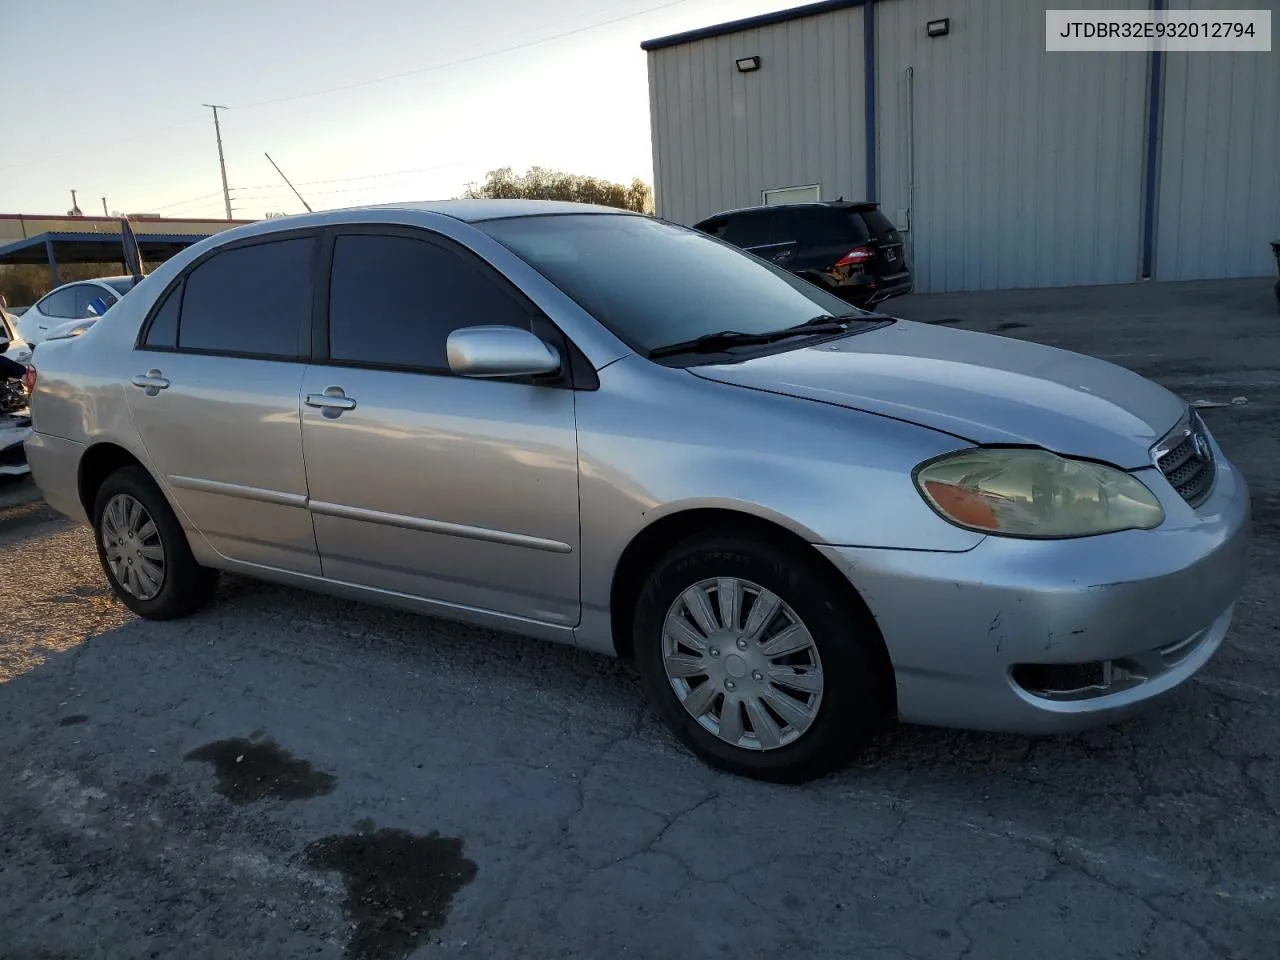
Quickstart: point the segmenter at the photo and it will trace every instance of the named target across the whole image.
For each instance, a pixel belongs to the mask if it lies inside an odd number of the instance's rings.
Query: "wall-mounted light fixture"
[[[736,60],[736,67],[738,71],[743,73],[755,71],[760,69],[761,59],[759,56],[749,56],[751,57],[740,58]]]
[[[950,22],[949,18],[943,18],[941,19],[929,21],[926,25],[927,37],[934,38],[944,36],[949,33]]]

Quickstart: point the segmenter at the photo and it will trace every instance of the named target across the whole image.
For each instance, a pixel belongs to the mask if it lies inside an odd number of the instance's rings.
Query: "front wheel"
[[[636,665],[656,708],[679,739],[709,764],[744,776],[782,782],[800,782],[847,764],[892,709],[892,674],[877,627],[865,607],[854,603],[833,572],[800,551],[729,534],[694,540],[676,548],[658,564],[645,585],[634,617]]]
[[[96,496],[93,515],[95,539],[101,564],[115,595],[133,612],[147,619],[170,619],[186,616],[208,603],[216,591],[218,572],[201,566],[195,560],[179,521],[158,487],[141,466],[121,467],[105,479]]]

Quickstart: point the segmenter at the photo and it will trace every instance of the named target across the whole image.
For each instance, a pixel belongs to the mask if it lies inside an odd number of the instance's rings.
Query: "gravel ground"
[[[228,578],[214,607],[186,622],[141,623],[108,597],[87,533],[52,515],[26,482],[0,487],[0,764],[0,959],[131,958],[678,957],[848,957],[893,960],[1275,957],[1280,955],[1280,428],[1280,323],[1268,281],[1231,282],[905,298],[891,312],[1051,343],[1113,359],[1193,398],[1249,402],[1206,411],[1206,420],[1252,484],[1255,507],[1254,571],[1223,651],[1168,704],[1122,726],[1065,738],[1035,739],[898,727],[849,771],[797,789],[714,774],[679,748],[644,706],[635,680],[619,664],[578,651]]]

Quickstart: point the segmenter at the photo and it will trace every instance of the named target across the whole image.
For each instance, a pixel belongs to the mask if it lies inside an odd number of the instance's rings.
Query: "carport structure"
[[[112,232],[47,232],[0,246],[0,265],[27,265],[47,263],[50,274],[51,288],[59,285],[58,263],[90,263],[94,264],[123,263],[123,240],[120,231]],[[191,245],[217,232],[212,230],[203,234],[162,234],[138,233],[137,238],[144,263],[153,263],[165,260]]]

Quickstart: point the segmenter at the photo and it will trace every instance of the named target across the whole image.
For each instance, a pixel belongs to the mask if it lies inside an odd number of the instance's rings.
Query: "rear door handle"
[[[305,400],[306,405],[320,409],[325,417],[334,418],[340,416],[342,412],[356,408],[357,404],[355,399],[346,396],[344,390],[339,386],[333,385],[325,388],[323,393],[306,395]]]
[[[156,396],[160,390],[167,389],[170,385],[170,381],[162,375],[161,370],[152,368],[147,374],[134,376],[132,382],[134,386],[144,389],[148,396]]]

